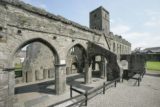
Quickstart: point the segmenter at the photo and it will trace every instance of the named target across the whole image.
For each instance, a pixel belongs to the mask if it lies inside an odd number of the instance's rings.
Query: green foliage
[[[156,61],[158,62],[154,62],[148,61],[147,64],[147,69],[150,70],[155,70],[160,71],[160,62]]]
[[[18,77],[22,77],[22,64],[15,64],[15,73],[16,79]]]

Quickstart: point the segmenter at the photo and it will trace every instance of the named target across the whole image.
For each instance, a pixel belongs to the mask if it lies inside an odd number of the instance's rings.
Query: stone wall
[[[14,98],[14,87],[15,81],[13,81],[14,79],[14,72],[3,72],[1,69],[0,71],[0,107],[12,107],[13,106]]]
[[[87,54],[85,60],[84,70],[85,72],[85,79],[86,83],[91,83],[91,73],[89,69],[89,64],[88,57],[90,52],[88,52],[88,43],[93,43],[98,49],[93,49],[95,53],[94,54],[98,51],[98,54],[101,54],[109,59],[108,65],[110,69],[110,78],[113,79],[119,76],[119,68],[118,68],[116,55],[112,53],[112,45],[113,37],[104,35],[104,32],[99,31],[91,29],[59,16],[49,13],[42,9],[37,8],[18,0],[0,0],[0,58],[0,69],[6,68],[10,68],[14,67],[14,59],[17,53],[25,46],[31,43],[40,42],[49,48],[52,53],[54,54],[55,70],[56,75],[55,80],[56,93],[61,94],[65,92],[66,88],[66,67],[68,55],[69,50],[75,45],[79,44],[83,47]],[[4,90],[0,91],[6,98],[1,98],[4,100],[0,100],[0,104],[4,104],[4,106],[12,107],[14,98],[13,99],[14,93],[14,83],[15,81],[14,72],[9,73],[6,71],[9,78],[5,81],[5,75],[1,82],[2,90],[5,86],[9,87],[6,94]],[[34,77],[29,80],[34,80],[35,76],[35,73],[31,72],[27,72]],[[126,44],[122,41],[117,41],[122,44]],[[41,66],[44,71],[48,70],[44,70],[45,66]],[[31,63],[38,63],[38,60]],[[42,74],[39,79],[43,79]],[[124,51],[125,54],[130,51]],[[35,67],[34,71],[39,68]],[[44,56],[41,60],[48,55]],[[4,73],[1,70],[0,73]],[[12,106],[8,106],[9,103]],[[37,56],[32,55],[36,58]],[[8,80],[8,85],[6,82]],[[47,73],[46,75],[43,77],[46,77]],[[38,51],[35,52],[38,53]],[[107,55],[105,53],[106,51]],[[39,74],[41,73],[36,73]]]
[[[143,54],[132,54],[130,55],[121,55],[121,56],[120,60],[124,60],[128,62],[127,66],[128,64],[128,69],[127,69],[131,75],[134,73],[141,73],[145,71],[145,67],[146,63],[145,55]]]
[[[130,54],[131,48],[131,44],[126,40],[121,37],[123,36],[112,34],[114,33],[110,31],[110,18],[109,13],[106,9],[101,6],[100,7],[96,9],[91,12],[90,13],[90,27],[91,29],[95,29],[102,32],[105,36],[103,39],[104,40],[106,40],[108,47],[108,49],[118,55],[123,54]]]

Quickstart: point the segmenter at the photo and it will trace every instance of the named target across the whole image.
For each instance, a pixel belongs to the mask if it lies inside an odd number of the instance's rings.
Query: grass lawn
[[[147,64],[147,69],[149,70],[153,70],[160,71],[160,62],[154,62],[148,61]]]
[[[15,72],[16,78],[19,77],[23,76],[22,75],[22,64],[15,64]]]

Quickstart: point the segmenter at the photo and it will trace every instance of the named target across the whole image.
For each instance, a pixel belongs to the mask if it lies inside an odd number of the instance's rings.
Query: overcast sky
[[[89,12],[95,9],[100,6],[102,6],[108,10],[110,12],[111,30],[114,34],[122,35],[122,37],[126,39],[130,42],[132,43],[132,50],[137,47],[143,47],[141,48],[152,47],[156,47],[160,46],[160,0],[22,0],[37,7],[43,8],[44,9],[56,15],[60,15],[70,20],[77,22],[82,25],[89,26]]]

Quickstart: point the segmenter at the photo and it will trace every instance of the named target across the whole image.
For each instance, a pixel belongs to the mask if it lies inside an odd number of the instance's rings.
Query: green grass
[[[15,64],[15,74],[16,78],[19,77],[23,76],[22,75],[22,64]]]
[[[22,68],[22,64],[15,64],[15,68],[18,69]]]
[[[147,69],[149,70],[153,70],[160,71],[160,62],[154,62],[148,61],[147,64]]]

